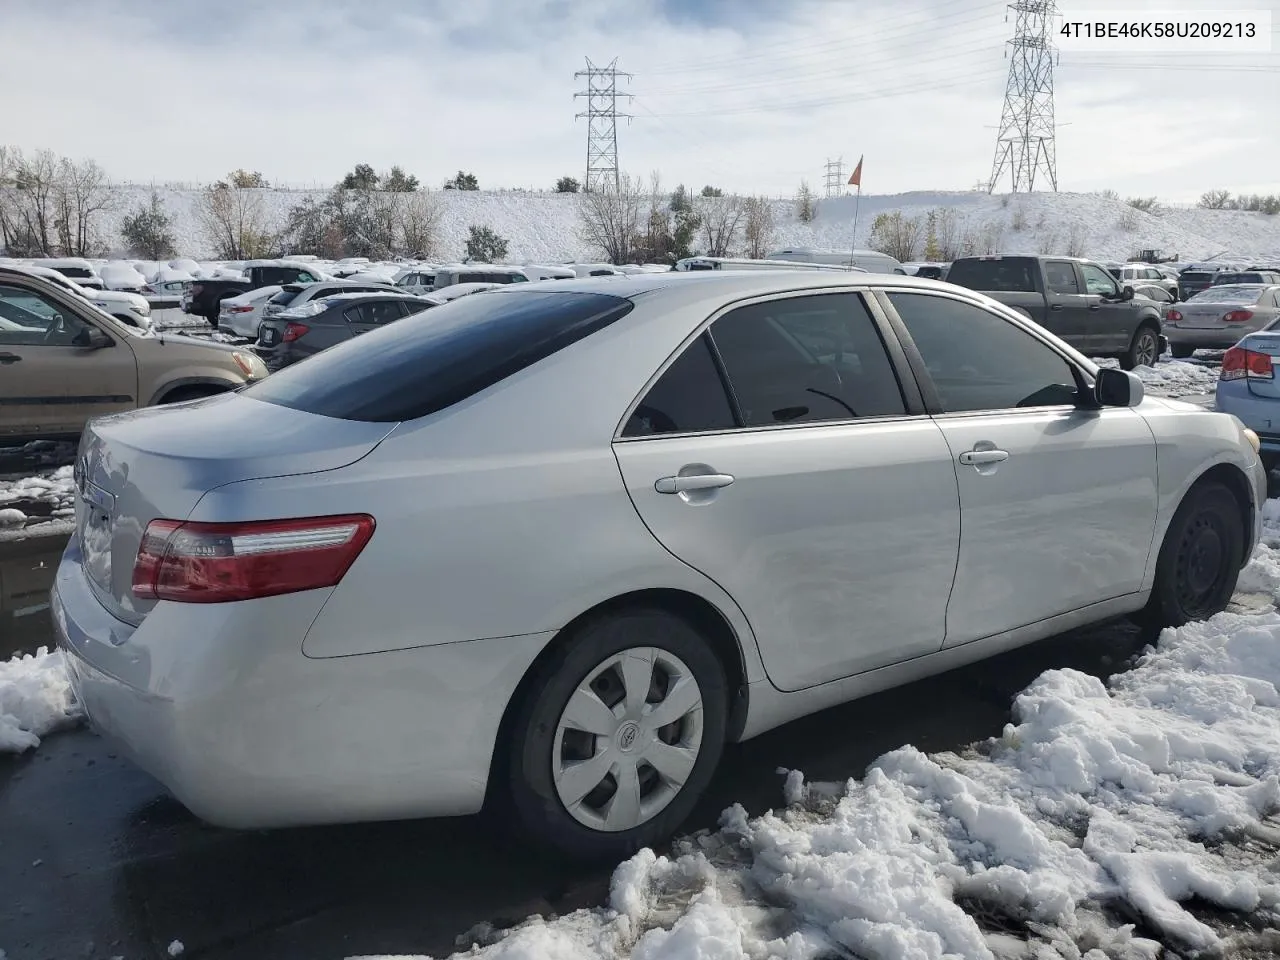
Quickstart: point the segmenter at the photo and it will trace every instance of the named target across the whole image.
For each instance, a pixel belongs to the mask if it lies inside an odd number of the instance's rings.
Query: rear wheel
[[[578,859],[619,859],[670,836],[686,819],[709,782],[722,753],[728,702],[724,669],[708,643],[685,620],[657,608],[640,608],[612,614],[584,625],[531,678],[528,695],[515,716],[503,774],[507,802],[522,836]]]
[[[1170,348],[1173,358],[1184,359],[1191,357],[1195,353],[1196,347],[1185,344],[1171,344]]]
[[[1158,331],[1153,327],[1145,324],[1139,327],[1135,332],[1129,348],[1121,358],[1121,367],[1126,370],[1131,370],[1138,366],[1154,366],[1158,359],[1160,351]]]
[[[1226,608],[1236,588],[1243,554],[1246,522],[1237,499],[1224,484],[1208,482],[1192,488],[1179,507],[1169,527],[1160,551],[1151,598],[1145,612],[1147,621],[1154,626],[1179,626],[1187,622],[1206,619]]]

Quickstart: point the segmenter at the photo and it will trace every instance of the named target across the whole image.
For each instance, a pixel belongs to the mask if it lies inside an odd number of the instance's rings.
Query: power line
[[[1055,56],[1049,34],[1057,11],[1054,0],[1019,0],[1009,6],[1016,13],[1015,32],[1008,45],[1012,51],[1000,126],[988,190],[992,193],[1003,174],[1010,173],[1014,192],[1033,190],[1037,173],[1042,171],[1048,178],[1053,190],[1057,191],[1053,69]]]
[[[596,67],[588,57],[585,70],[574,73],[575,79],[586,79],[586,89],[574,93],[574,99],[586,98],[587,111],[576,114],[575,119],[586,118],[588,122],[587,158],[584,189],[589,192],[611,188],[616,191],[619,185],[619,172],[617,152],[617,120],[620,116],[630,120],[631,114],[619,114],[617,108],[618,97],[617,82],[619,77],[630,79],[632,75],[618,70],[616,58],[604,67]]]

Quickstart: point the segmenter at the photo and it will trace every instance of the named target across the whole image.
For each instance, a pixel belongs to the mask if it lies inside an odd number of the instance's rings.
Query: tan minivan
[[[254,354],[222,344],[183,336],[148,333],[126,325],[81,298],[38,276],[0,266],[0,438],[20,440],[79,435],[89,418],[150,405],[188,400],[229,390],[268,375],[265,367]]]

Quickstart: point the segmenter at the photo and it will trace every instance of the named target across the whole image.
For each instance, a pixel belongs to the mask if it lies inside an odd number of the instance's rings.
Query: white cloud
[[[746,191],[789,195],[803,176],[818,186],[827,157],[866,155],[864,189],[873,193],[968,187],[989,174],[1007,67],[1005,4],[988,0],[757,3],[660,0],[477,0],[467,3],[394,4],[381,0],[315,7],[292,0],[256,8],[238,0],[210,15],[208,4],[106,0],[48,5],[7,0],[0,82],[9,91],[4,139],[16,145],[95,157],[119,180],[209,180],[242,165],[284,182],[330,184],[358,161],[385,168],[396,162],[433,185],[461,168],[476,172],[483,186],[548,186],[561,174],[581,175],[587,130],[572,95],[585,54],[634,72],[632,122],[618,126],[623,169],[642,174],[661,169],[665,183],[715,183]],[[1211,187],[1280,191],[1270,154],[1280,143],[1263,105],[1276,99],[1280,83],[1268,56],[1094,54],[1065,55],[1057,74],[1059,186],[1063,189],[1115,188],[1123,194],[1188,199]]]

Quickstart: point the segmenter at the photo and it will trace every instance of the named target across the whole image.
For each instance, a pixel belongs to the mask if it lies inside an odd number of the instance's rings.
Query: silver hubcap
[[[629,649],[608,658],[586,676],[570,697],[559,720],[553,750],[552,767],[554,786],[559,800],[574,819],[592,829],[611,833],[631,829],[658,815],[679,793],[695,766],[703,737],[702,693],[691,671],[679,658],[664,650],[645,647]]]

